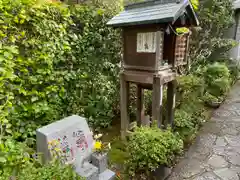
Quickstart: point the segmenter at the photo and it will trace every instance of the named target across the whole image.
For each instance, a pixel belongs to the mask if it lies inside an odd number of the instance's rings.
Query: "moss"
[[[124,141],[120,140],[120,137],[118,137],[113,141],[112,141],[111,145],[111,149],[109,153],[110,163],[112,164],[116,164],[123,165],[125,160],[127,159],[128,155],[126,148],[126,142],[122,142]]]

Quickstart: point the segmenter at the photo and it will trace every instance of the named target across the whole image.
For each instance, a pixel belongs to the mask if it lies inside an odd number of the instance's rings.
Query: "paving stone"
[[[213,149],[213,154],[220,155],[220,156],[224,156],[225,155],[225,151],[226,147],[224,146],[214,146]]]
[[[221,106],[222,108],[223,109],[231,111],[234,111],[239,110],[240,106],[240,103],[232,103],[230,104],[223,104],[223,106]]]
[[[223,126],[223,123],[221,122],[218,123],[214,122],[212,119],[208,121],[207,124],[208,125],[203,126],[200,132],[200,136],[205,135],[208,133],[216,135],[219,135],[221,131],[221,127]]]
[[[200,161],[203,161],[208,158],[213,154],[213,150],[212,147],[202,146],[196,149],[195,147],[195,151],[191,151],[187,152],[185,156],[186,156],[186,158],[190,157],[192,160],[192,158],[197,159]]]
[[[213,117],[217,117],[226,118],[230,117],[232,115],[231,111],[227,110],[218,110],[213,113]]]
[[[240,166],[240,155],[236,152],[228,152],[227,155],[228,162],[232,164],[233,165],[235,165]]]
[[[204,134],[206,133],[202,134],[200,134],[199,137],[196,138],[196,143],[199,145],[209,147],[213,146],[217,138],[217,136],[213,134],[209,133]]]
[[[211,172],[207,172],[205,173],[204,173],[201,175],[192,179],[193,180],[222,180],[213,173]]]
[[[188,163],[189,164],[187,164],[181,168],[180,176],[186,179],[186,178],[190,178],[197,175],[202,174],[204,171],[205,173],[205,168],[206,168],[205,164],[201,163],[200,161],[195,159],[191,159]]]
[[[228,162],[221,156],[217,155],[213,155],[212,158],[211,156],[207,163],[212,167],[215,168],[221,168],[226,167],[228,166]]]
[[[173,172],[172,172],[171,176],[168,178],[166,179],[171,180],[182,180],[185,179],[178,174],[179,173]]]
[[[228,98],[225,100],[225,104],[238,103],[240,102],[240,96],[237,98],[233,98],[235,99]]]
[[[190,157],[191,159],[193,158],[197,159],[201,161],[203,161],[207,158],[212,155],[213,149],[212,143],[213,145],[215,141],[215,136],[210,136],[212,137],[208,137],[207,140],[208,143],[204,143],[204,138],[205,140],[207,139],[203,137],[201,138],[199,137],[195,142],[189,149],[185,154],[185,158],[186,158]]]
[[[219,135],[230,135],[237,136],[239,134],[238,127],[239,127],[238,123],[230,123],[222,125],[220,130]]]
[[[240,136],[238,136],[226,135],[225,138],[227,142],[229,145],[230,146],[240,146]]]
[[[215,110],[212,117],[210,121],[206,122],[200,131],[198,136],[195,142],[191,147],[186,153],[184,157],[181,161],[173,170],[172,174],[167,180],[240,180],[240,112],[240,80],[234,86],[230,92],[228,97],[219,109]]]
[[[217,139],[215,143],[216,148],[217,147],[226,146],[227,144],[226,139],[225,141],[225,137],[217,137]]]
[[[219,169],[214,171],[215,174],[223,180],[239,180],[239,178],[237,172],[228,168],[222,168],[224,169]]]

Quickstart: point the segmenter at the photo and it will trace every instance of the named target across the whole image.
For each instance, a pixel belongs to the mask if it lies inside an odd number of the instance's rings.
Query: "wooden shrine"
[[[123,48],[123,68],[120,74],[121,88],[121,132],[122,138],[125,138],[129,125],[128,105],[129,97],[129,83],[135,83],[137,86],[137,121],[138,125],[144,124],[142,116],[144,110],[143,103],[143,93],[144,89],[153,89],[152,102],[152,120],[157,120],[159,127],[169,124],[173,124],[174,116],[175,100],[176,78],[176,69],[178,66],[187,64],[187,56],[189,33],[179,36],[176,31],[177,28],[182,27],[197,26],[199,23],[195,13],[191,4],[188,0],[150,0],[133,4],[125,6],[125,10],[110,20],[107,24],[116,27],[120,27],[122,30]],[[162,123],[162,110],[163,88],[166,84],[167,88],[167,121]]]

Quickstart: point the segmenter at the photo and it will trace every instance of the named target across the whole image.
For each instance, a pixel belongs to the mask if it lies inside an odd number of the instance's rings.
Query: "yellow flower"
[[[96,141],[94,145],[94,149],[99,150],[102,148],[102,143],[100,141]]]
[[[58,148],[53,149],[57,152],[61,152],[61,150],[62,149]]]
[[[55,145],[58,145],[59,143],[56,139],[51,142]]]

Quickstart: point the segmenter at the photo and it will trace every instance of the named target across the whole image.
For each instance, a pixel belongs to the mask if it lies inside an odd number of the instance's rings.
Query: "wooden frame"
[[[150,124],[149,120],[150,119],[146,120],[144,109],[144,89],[152,89],[153,92],[152,97],[152,121],[157,121],[158,127],[160,128],[165,127],[169,124],[173,125],[174,119],[175,100],[176,82],[175,77],[176,79],[176,73],[172,72],[151,73],[149,72],[129,71],[124,70],[120,73],[121,93],[121,136],[123,140],[128,135],[128,131],[130,127],[129,114],[128,115],[129,95],[129,83],[131,82],[137,84],[137,108],[136,117],[138,126],[146,125]],[[168,89],[167,90],[167,121],[163,122],[163,90],[164,84],[167,84]]]

